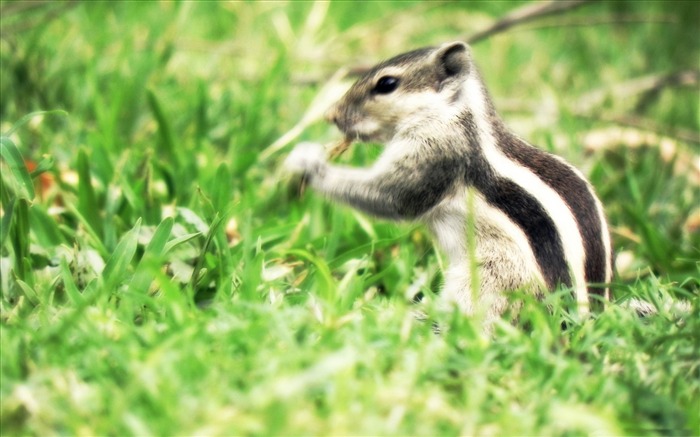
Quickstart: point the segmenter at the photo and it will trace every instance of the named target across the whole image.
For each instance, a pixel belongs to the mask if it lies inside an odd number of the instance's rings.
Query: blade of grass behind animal
[[[107,261],[102,274],[105,293],[113,293],[120,283],[125,281],[127,276],[130,264],[136,252],[138,240],[138,236],[141,224],[140,218],[133,228],[126,233],[119,242],[112,255]]]
[[[0,155],[5,165],[9,168],[10,172],[13,177],[13,182],[17,189],[16,196],[24,199],[31,200],[34,198],[35,194],[33,182],[24,162],[23,157],[14,143],[8,136],[0,136]]]
[[[90,166],[90,161],[84,149],[80,149],[78,156],[77,167],[79,177],[78,190],[78,209],[90,226],[101,239],[104,235],[103,228],[103,224],[99,212],[101,209],[98,203],[94,188],[92,184],[92,178]]]
[[[30,227],[34,236],[36,239],[36,243],[43,247],[54,247],[66,242],[64,237],[55,218],[50,216],[42,205],[34,204],[29,208],[29,219]]]
[[[161,269],[163,260],[162,258],[165,253],[165,248],[171,233],[174,221],[170,216],[159,224],[155,231],[153,236],[148,244],[132,278],[129,285],[129,292],[138,293],[146,293],[154,277],[152,270]]]

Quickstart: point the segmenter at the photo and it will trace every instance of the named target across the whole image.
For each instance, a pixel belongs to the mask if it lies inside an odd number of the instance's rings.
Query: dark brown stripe
[[[517,184],[505,178],[497,176],[483,154],[480,146],[474,135],[476,129],[471,114],[463,114],[461,120],[470,143],[468,160],[468,164],[465,172],[465,181],[468,185],[473,186],[483,194],[487,202],[500,210],[521,229],[527,238],[537,262],[543,274],[546,284],[550,289],[554,289],[560,284],[571,288],[572,282],[561,239],[554,222],[537,199]]]
[[[585,273],[589,294],[593,295],[604,296],[605,288],[595,284],[606,284],[606,268],[610,260],[604,244],[602,232],[602,225],[594,197],[585,181],[578,176],[569,166],[551,155],[528,144],[509,133],[504,129],[498,129],[496,134],[499,147],[510,158],[534,172],[549,186],[561,196],[573,214],[582,237],[585,253]]]

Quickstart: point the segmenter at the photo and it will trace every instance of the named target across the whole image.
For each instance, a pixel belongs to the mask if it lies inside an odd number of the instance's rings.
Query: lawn
[[[696,2],[588,2],[558,13],[518,20],[510,27],[490,27],[528,2],[0,2],[0,106],[1,158],[0,435],[68,435],[700,435],[700,39],[696,36],[700,7]],[[524,307],[516,323],[505,317],[488,337],[481,333],[478,320],[437,309],[442,259],[421,225],[379,221],[300,190],[280,168],[285,155],[300,141],[337,142],[341,133],[321,119],[321,109],[338,97],[361,70],[380,60],[416,47],[468,39],[500,113],[519,135],[575,164],[589,177],[606,207],[617,258],[614,299],[601,313],[583,320],[565,310],[560,289],[540,303],[525,295],[512,295]],[[337,160],[352,165],[367,165],[382,151],[378,145],[358,144]],[[651,302],[658,314],[641,319],[623,303],[633,296]],[[425,297],[419,305],[411,300],[418,291]],[[430,320],[415,318],[420,309]]]

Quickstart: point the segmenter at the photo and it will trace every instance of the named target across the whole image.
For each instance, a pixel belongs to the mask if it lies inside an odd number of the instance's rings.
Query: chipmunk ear
[[[461,74],[466,74],[469,70],[469,58],[470,58],[468,46],[462,42],[455,42],[451,43],[447,43],[440,47],[436,53],[436,61],[438,66],[438,70],[441,74],[443,80]]]

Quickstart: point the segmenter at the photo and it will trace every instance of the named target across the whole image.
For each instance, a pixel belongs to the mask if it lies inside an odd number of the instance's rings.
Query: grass
[[[0,434],[7,435],[443,435],[700,434],[700,254],[698,169],[689,164],[698,160],[698,83],[624,95],[615,94],[615,86],[641,77],[697,69],[700,52],[695,22],[700,10],[691,2],[601,2],[514,28],[474,45],[475,56],[506,121],[522,136],[571,160],[589,176],[604,202],[618,255],[616,298],[642,297],[657,307],[658,315],[642,319],[616,303],[594,318],[579,320],[565,311],[556,292],[543,304],[517,295],[524,308],[517,323],[499,322],[492,338],[483,338],[475,321],[433,308],[440,281],[440,258],[422,227],[374,220],[308,193],[301,198],[278,168],[290,145],[262,160],[264,150],[298,122],[328,78],[341,66],[365,65],[413,47],[466,37],[521,4],[512,2],[414,3],[52,3],[25,9],[21,3],[3,2],[0,48],[0,130],[2,134],[2,295],[0,301]],[[407,291],[422,291],[426,298],[421,308],[444,328],[440,336],[416,318]],[[320,121],[309,125],[296,140],[333,141],[339,133]],[[359,166],[377,157],[377,146],[355,147],[342,160]],[[686,299],[690,311],[681,315],[666,303]],[[603,98],[583,112],[580,103],[602,91]]]

